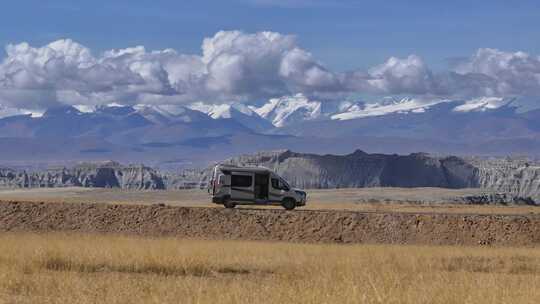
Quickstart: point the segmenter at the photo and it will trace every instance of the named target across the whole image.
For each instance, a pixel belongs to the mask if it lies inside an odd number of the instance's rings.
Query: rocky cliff
[[[56,168],[37,172],[19,171],[7,168],[0,168],[0,188],[26,188],[49,187],[67,187],[71,186],[88,187],[115,188],[144,190],[147,189],[166,189],[162,178],[159,173],[152,169],[144,166],[123,166],[115,162],[105,162],[101,163],[87,163],[78,165],[71,168]]]
[[[443,157],[436,157],[423,153],[403,155],[369,154],[358,150],[351,154],[341,156],[337,155],[322,155],[297,153],[288,151],[264,152],[236,157],[222,162],[228,164],[265,166],[275,171],[297,187],[306,188],[386,187],[431,187],[454,188],[483,188],[490,191],[484,195],[463,198],[465,203],[480,204],[537,204],[540,200],[540,165],[527,160],[507,158],[503,159],[460,158],[455,156]],[[207,169],[202,181],[208,180],[211,171]]]
[[[479,187],[492,189],[502,193],[511,193],[521,197],[530,197],[535,201],[540,202],[540,164],[528,160],[507,158],[503,159],[473,160],[471,162],[478,170],[478,181]]]
[[[460,158],[456,157],[437,158],[421,153],[406,155],[369,154],[358,150],[351,154],[345,155],[324,155],[297,153],[289,151],[265,152],[241,156],[227,160],[223,163],[238,165],[258,165],[270,168],[298,187],[307,188],[335,188],[358,187],[432,187],[455,188],[474,188],[479,186],[477,176],[477,168]]]

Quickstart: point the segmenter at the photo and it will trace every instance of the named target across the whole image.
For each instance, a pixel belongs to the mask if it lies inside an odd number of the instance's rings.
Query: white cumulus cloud
[[[460,64],[456,67],[455,72],[461,75],[481,77],[485,78],[483,89],[488,93],[495,95],[529,95],[540,96],[540,57],[530,55],[524,52],[505,52],[495,49],[484,48],[478,50],[470,59]]]
[[[348,94],[361,93],[384,95],[404,94],[446,97],[465,96],[469,97],[519,95],[540,96],[540,58],[523,52],[505,52],[493,49],[481,49],[454,69],[446,72],[433,72],[419,56],[413,55],[403,58],[391,57],[383,63],[365,71],[357,70],[346,72],[333,71],[320,62],[307,50],[300,47],[295,36],[271,32],[246,33],[239,31],[221,31],[203,40],[201,54],[183,54],[171,49],[148,51],[142,46],[107,51],[96,55],[88,48],[69,39],[59,40],[40,47],[31,46],[27,43],[11,44],[6,47],[6,56],[0,64],[0,104],[5,108],[43,109],[55,104],[96,105],[115,103],[124,104],[183,104],[197,102],[214,103],[255,101],[289,95],[302,94],[310,98],[325,99],[340,98]]]
[[[434,80],[431,72],[420,57],[412,55],[403,59],[393,57],[389,58],[385,63],[370,69],[369,73],[371,77],[368,81],[369,85],[372,86],[375,92],[380,91],[390,93],[396,93],[401,94],[405,93],[412,94],[424,94],[432,92],[433,84]]]

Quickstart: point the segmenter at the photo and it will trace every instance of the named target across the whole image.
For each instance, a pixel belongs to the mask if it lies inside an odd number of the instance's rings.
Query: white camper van
[[[226,165],[218,165],[214,167],[212,178],[209,184],[208,192],[211,194],[213,203],[222,204],[227,208],[233,208],[237,205],[282,205],[286,210],[291,210],[298,206],[304,206],[307,198],[306,192],[299,189],[294,189],[281,177],[269,169],[262,167],[241,167]]]

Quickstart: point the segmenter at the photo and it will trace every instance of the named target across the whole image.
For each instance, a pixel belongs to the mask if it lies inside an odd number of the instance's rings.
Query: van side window
[[[231,186],[234,187],[251,187],[252,183],[252,177],[247,175],[231,175]]]
[[[220,185],[224,185],[225,183],[225,175],[221,174],[220,176],[219,174],[218,183]]]

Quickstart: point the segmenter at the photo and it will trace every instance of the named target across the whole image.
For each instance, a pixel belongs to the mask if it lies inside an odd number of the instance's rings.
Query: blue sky
[[[536,1],[463,1],[418,1],[282,0],[176,1],[169,0],[111,1],[51,1],[20,0],[3,3],[0,13],[0,44],[6,46],[0,58],[0,108],[42,109],[57,103],[94,105],[116,103],[184,104],[194,102],[260,102],[275,97],[303,94],[312,100],[342,100],[349,97],[406,95],[425,99],[528,96],[540,101],[540,4]]]
[[[26,41],[38,47],[58,38],[71,38],[96,51],[144,44],[149,49],[173,48],[186,53],[200,53],[201,39],[211,36],[219,30],[242,30],[248,32],[267,30],[297,35],[300,45],[314,54],[316,58],[335,70],[344,70],[369,67],[382,62],[390,56],[420,55],[434,70],[444,67],[449,58],[469,56],[477,49],[487,47],[510,51],[520,50],[535,54],[540,54],[540,3],[533,1],[326,1],[309,0],[283,1],[270,0],[194,1],[101,1],[42,1],[20,0],[4,2],[0,13],[0,44],[15,43]]]

